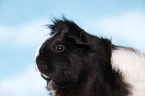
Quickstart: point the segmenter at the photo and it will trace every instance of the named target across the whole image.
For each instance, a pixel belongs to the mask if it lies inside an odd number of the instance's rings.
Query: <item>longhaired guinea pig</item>
[[[52,95],[57,96],[145,96],[145,55],[141,52],[135,49],[118,46],[113,45],[110,40],[104,38],[100,38],[87,33],[72,21],[65,18],[63,19],[58,19],[54,21],[52,25],[48,26],[51,30],[51,35],[41,46],[38,50],[36,58],[36,62],[38,69],[43,77],[47,82],[47,89],[52,90]]]

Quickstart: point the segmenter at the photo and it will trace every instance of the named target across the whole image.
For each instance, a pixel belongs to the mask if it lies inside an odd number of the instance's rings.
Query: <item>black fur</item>
[[[123,79],[121,72],[116,72],[113,68],[112,70],[111,62],[111,58],[112,50],[115,46],[111,44],[111,41],[107,39],[101,38],[91,35],[87,33],[77,25],[73,22],[66,19],[62,19],[64,20],[55,20],[53,25],[49,25],[52,30],[52,31],[51,35],[55,35],[53,37],[49,39],[44,43],[42,45],[40,49],[40,54],[41,55],[37,56],[36,61],[39,71],[44,74],[48,76],[52,79],[53,83],[53,88],[56,92],[56,96],[129,96],[130,92],[129,91],[129,84],[126,83]],[[62,52],[57,52],[56,47],[56,46],[61,45],[65,46],[65,50]],[[51,80],[47,80],[48,82]]]

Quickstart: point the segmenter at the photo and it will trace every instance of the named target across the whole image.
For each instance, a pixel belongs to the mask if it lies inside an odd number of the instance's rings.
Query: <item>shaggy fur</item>
[[[131,84],[129,79],[126,79],[130,76],[132,75],[126,76],[126,75],[128,71],[125,71],[124,68],[120,68],[122,59],[121,57],[127,56],[124,58],[129,58],[127,54],[123,55],[125,53],[121,53],[121,54],[122,55],[116,54],[122,52],[120,51],[131,53],[131,55],[137,54],[139,53],[139,52],[129,48],[118,47],[112,44],[110,40],[94,36],[87,33],[77,25],[73,22],[66,19],[62,19],[64,20],[55,20],[53,25],[48,26],[52,29],[51,35],[53,36],[44,42],[38,50],[36,57],[36,63],[38,68],[41,73],[42,77],[47,81],[47,88],[53,92],[55,96],[134,96],[132,90],[136,91],[135,90],[135,85]],[[143,61],[144,65],[142,66],[145,66],[145,57],[142,53],[143,57]],[[123,65],[130,63],[125,61],[124,60]],[[144,94],[139,95],[137,94],[136,96],[145,96],[145,94],[143,95]],[[145,91],[144,88],[142,92]],[[122,72],[126,72],[125,74]],[[117,65],[120,64],[120,66]],[[145,82],[142,83],[145,84]]]

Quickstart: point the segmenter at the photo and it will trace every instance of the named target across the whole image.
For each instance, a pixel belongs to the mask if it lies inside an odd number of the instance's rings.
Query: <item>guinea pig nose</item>
[[[46,72],[47,68],[47,65],[45,64],[42,65],[43,72]]]

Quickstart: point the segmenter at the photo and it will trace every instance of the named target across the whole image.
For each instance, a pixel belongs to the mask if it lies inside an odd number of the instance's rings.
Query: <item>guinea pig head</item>
[[[39,49],[39,53],[37,57],[36,58],[36,62],[38,69],[42,74],[42,77],[48,81],[48,83],[51,79],[53,81],[55,85],[52,86],[57,87],[62,87],[62,88],[66,86],[72,87],[73,86],[78,86],[76,85],[82,81],[79,79],[85,78],[86,74],[85,75],[86,70],[85,69],[87,61],[86,62],[87,56],[88,52],[89,54],[90,47],[89,47],[87,39],[89,35],[85,32],[73,22],[65,19],[66,20],[55,20],[53,25],[51,25],[49,26],[52,32],[50,38],[49,38],[43,43]]]

